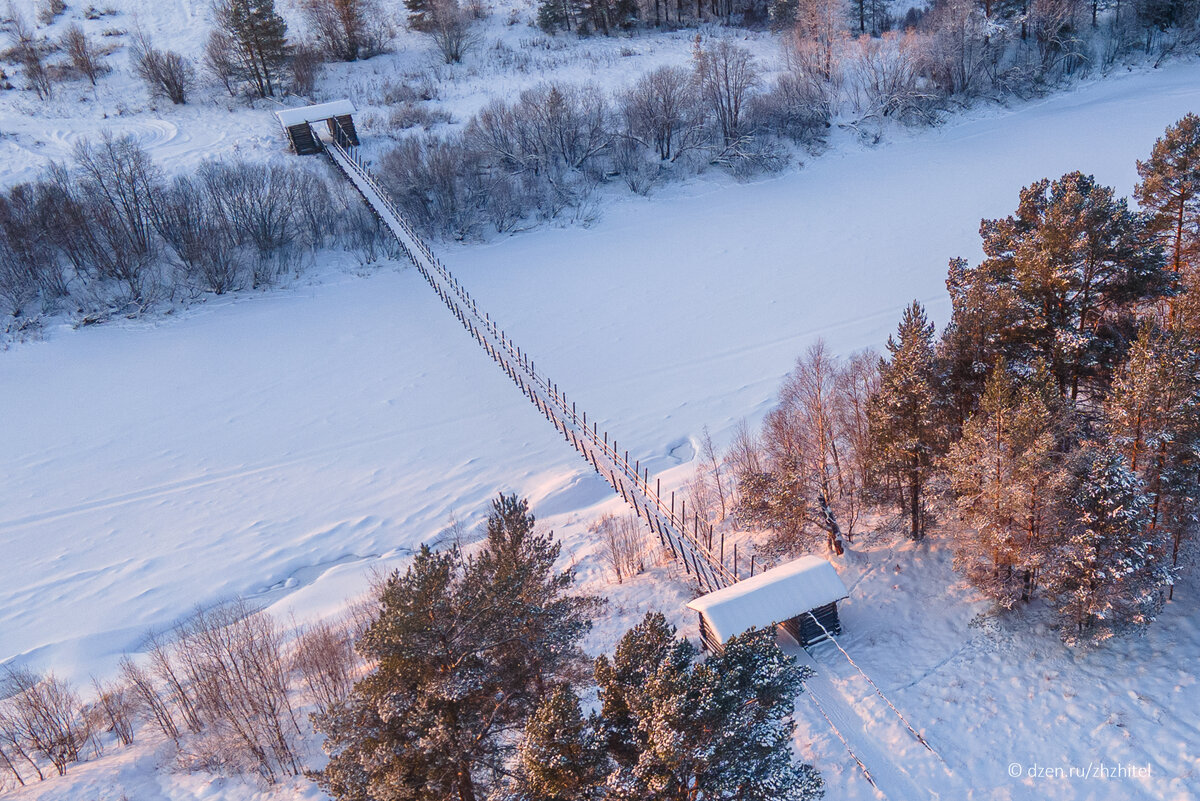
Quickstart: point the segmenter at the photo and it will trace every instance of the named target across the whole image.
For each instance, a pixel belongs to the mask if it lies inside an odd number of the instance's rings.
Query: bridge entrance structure
[[[325,122],[331,139],[343,148],[358,146],[359,140],[352,116],[357,110],[349,99],[343,99],[326,103],[278,111],[275,115],[284,129],[293,150],[297,155],[309,155],[321,153],[324,149],[321,138],[315,135],[312,127],[314,123]]]

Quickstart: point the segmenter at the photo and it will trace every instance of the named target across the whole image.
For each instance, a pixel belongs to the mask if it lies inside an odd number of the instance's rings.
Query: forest
[[[939,336],[919,303],[908,306],[882,357],[868,350],[840,359],[818,340],[798,359],[758,433],[743,426],[723,457],[709,447],[691,491],[692,503],[711,521],[731,517],[738,525],[773,532],[766,551],[789,555],[819,548],[840,555],[868,515],[890,505],[901,528],[915,541],[930,535],[949,538],[960,573],[1001,610],[1043,600],[1055,608],[1064,640],[1092,644],[1150,623],[1195,555],[1196,501],[1200,488],[1200,317],[1197,312],[1200,242],[1200,118],[1191,113],[1169,128],[1138,167],[1136,205],[1079,171],[1035,182],[1022,189],[1015,214],[979,225],[985,259],[975,266],[958,257],[950,261],[947,282],[954,312]]]

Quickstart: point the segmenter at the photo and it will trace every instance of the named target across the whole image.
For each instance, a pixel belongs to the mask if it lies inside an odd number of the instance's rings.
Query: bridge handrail
[[[398,227],[403,236],[398,238],[411,259],[414,255],[405,243],[406,239],[420,255],[425,263],[422,273],[433,284],[432,271],[467,308],[469,313],[498,341],[499,348],[515,362],[529,382],[562,419],[562,426],[569,418],[576,433],[594,451],[598,450],[632,485],[631,490],[641,495],[648,522],[652,525],[649,506],[653,506],[656,515],[665,518],[669,536],[686,543],[708,574],[706,583],[713,589],[735,582],[738,578],[699,535],[698,531],[689,532],[687,522],[666,502],[616,449],[615,441],[593,426],[582,425],[575,409],[567,404],[565,397],[547,377],[537,372],[526,351],[521,350],[490,315],[481,315],[475,301],[412,227],[358,156],[332,137],[325,145],[341,158],[330,157],[341,169],[351,171],[371,193],[387,213],[384,223]],[[626,495],[613,475],[614,491]],[[463,310],[452,305],[452,309],[462,321]],[[635,499],[633,504],[640,517],[641,512]],[[693,563],[699,577],[701,566]],[[680,554],[686,566],[687,560],[681,549]],[[660,530],[664,524],[660,517],[658,523]],[[510,364],[502,363],[508,369],[513,369]]]

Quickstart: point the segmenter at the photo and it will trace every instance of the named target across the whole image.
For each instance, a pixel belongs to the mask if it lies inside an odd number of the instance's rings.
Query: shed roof
[[[285,128],[302,123],[319,121],[342,115],[352,114],[357,110],[349,99],[343,99],[320,104],[283,110],[275,112],[276,117]]]
[[[825,559],[809,554],[688,602],[687,607],[703,614],[713,632],[722,642],[751,628],[776,624],[816,608],[847,597],[846,588],[832,565]]]

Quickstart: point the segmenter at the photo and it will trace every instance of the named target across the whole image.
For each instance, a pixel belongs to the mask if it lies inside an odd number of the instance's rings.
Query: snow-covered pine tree
[[[1135,189],[1135,195],[1141,208],[1150,214],[1150,230],[1161,238],[1171,268],[1178,274],[1196,265],[1200,259],[1200,116],[1191,112],[1169,127],[1155,143],[1148,160],[1136,162],[1140,180]]]
[[[724,652],[694,665],[695,650],[656,612],[624,636],[611,663],[601,657],[596,670],[603,706],[599,721],[615,766],[607,781],[608,798],[631,801],[650,798],[679,801],[698,798],[735,801],[807,801],[822,795],[822,780],[812,766],[795,763],[790,745],[794,699],[808,673],[777,648],[773,629],[754,630],[727,641]]]
[[[1194,329],[1200,329],[1200,298],[1195,289],[1197,274],[1200,269],[1200,116],[1190,113],[1166,129],[1162,137],[1157,140],[1148,159],[1136,162],[1140,180],[1135,189],[1135,195],[1141,207],[1149,216],[1149,228],[1162,244],[1171,268],[1179,277],[1189,296],[1184,301],[1173,300],[1171,304],[1172,319],[1179,320],[1184,310],[1190,311]]]
[[[1123,456],[1110,446],[1085,445],[1078,454],[1070,509],[1075,519],[1044,573],[1045,584],[1058,609],[1063,623],[1063,639],[1073,643],[1102,641],[1127,628],[1152,622],[1172,577],[1163,536],[1150,527],[1150,503],[1141,483]]]
[[[1002,358],[1011,361],[1012,354],[1026,351],[1016,336],[1018,330],[1019,306],[1012,283],[989,274],[988,262],[973,269],[964,258],[953,258],[949,264],[946,284],[952,302],[952,316],[941,337],[938,353],[945,379],[945,387],[949,409],[948,422],[955,431],[976,411],[990,367]]]
[[[537,7],[537,13],[536,18],[538,27],[548,33],[553,33],[561,29],[572,30],[572,21],[571,6],[568,0],[539,0]]]
[[[986,260],[976,269],[965,271],[956,279],[960,293],[973,283],[983,284],[974,297],[983,303],[992,292],[1000,300],[1016,304],[1004,332],[1008,335],[1002,354],[1013,365],[1030,365],[1037,357],[1045,360],[1059,383],[1061,393],[1075,400],[1083,383],[1090,382],[1101,392],[1119,361],[1123,336],[1121,327],[1111,323],[1172,292],[1173,276],[1164,268],[1162,252],[1146,230],[1144,217],[1129,210],[1126,199],[1116,197],[1113,189],[1099,184],[1094,178],[1073,171],[1052,182],[1046,178],[1022,189],[1016,215],[980,223]]]
[[[754,801],[806,801],[823,796],[823,780],[814,766],[794,761],[790,744],[795,726],[792,714],[796,696],[803,691],[803,683],[812,673],[777,647],[774,628],[754,629],[727,641],[723,650],[695,668],[697,699],[695,717],[700,730],[707,733],[694,748],[706,765],[695,786],[703,798]]]
[[[792,28],[796,25],[799,0],[767,0],[767,13],[771,30],[781,32]]]
[[[583,663],[576,642],[589,626],[596,599],[567,595],[571,574],[553,571],[558,544],[536,531],[526,505],[512,496],[500,496],[488,521],[488,540],[480,556],[467,560],[456,548],[440,554],[423,547],[405,573],[393,573],[382,590],[379,615],[355,647],[375,668],[345,700],[314,720],[317,730],[325,734],[329,763],[316,779],[335,799],[413,801],[435,798],[451,801],[479,801],[489,793],[506,766],[513,736],[541,703],[546,687],[578,673]]]
[[[494,601],[501,603],[511,641],[505,645],[502,670],[514,676],[527,676],[538,699],[545,696],[552,678],[568,673],[572,667],[580,664],[577,643],[589,628],[602,603],[595,597],[568,595],[574,580],[574,572],[554,570],[562,547],[551,532],[539,531],[527,501],[513,494],[503,495],[492,501],[492,510],[486,522],[486,547],[468,564],[467,579],[487,588]]]
[[[1032,596],[1040,570],[1046,564],[1058,523],[1058,500],[1066,480],[1057,446],[1056,391],[1047,370],[1038,370],[1026,385],[1019,385],[1002,360],[989,375],[977,412],[964,425],[961,438],[951,446],[944,462],[958,508],[967,527],[956,536],[955,562],[973,584],[1006,609]]]
[[[652,696],[649,688],[652,682],[658,693],[666,695],[678,693],[696,655],[695,648],[685,639],[677,637],[675,628],[669,624],[660,612],[650,613],[622,637],[611,660],[603,655],[595,661],[595,680],[600,689],[601,708],[600,724],[607,751],[617,764],[617,784],[623,785],[633,780],[631,774],[638,762],[639,756],[648,746],[648,733],[640,723],[652,717]]]
[[[273,96],[281,87],[281,77],[284,73],[291,50],[287,40],[287,24],[276,11],[274,0],[215,0],[213,7],[214,20],[216,27],[214,42],[222,42],[233,51],[227,54],[236,72],[236,79],[249,85],[259,97]]]
[[[1171,536],[1171,567],[1177,567],[1184,539],[1196,522],[1196,507],[1200,486],[1200,358],[1195,341],[1177,332],[1162,332],[1147,324],[1130,350],[1128,358],[1117,375],[1105,407],[1108,429],[1113,442],[1141,478],[1151,497],[1150,525]]]
[[[871,433],[873,470],[885,495],[890,495],[909,518],[909,536],[917,541],[925,534],[925,488],[933,468],[934,460],[942,448],[942,413],[933,342],[934,328],[921,305],[915,301],[904,311],[896,337],[889,337],[887,345],[890,357],[880,361],[880,389],[872,399],[869,410],[869,424]]]
[[[518,747],[516,777],[512,788],[501,796],[506,801],[590,801],[603,797],[603,784],[608,774],[608,760],[596,721],[584,719],[578,695],[567,685],[559,685],[549,694],[526,724],[522,741]]]

